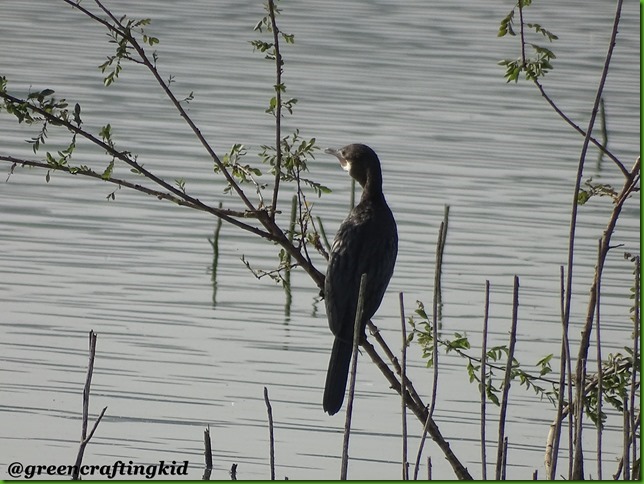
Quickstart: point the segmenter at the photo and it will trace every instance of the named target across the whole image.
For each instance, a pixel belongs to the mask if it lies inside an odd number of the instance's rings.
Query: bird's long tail
[[[329,364],[326,380],[323,402],[323,409],[330,415],[336,414],[342,406],[344,398],[352,352],[352,344],[335,337]]]

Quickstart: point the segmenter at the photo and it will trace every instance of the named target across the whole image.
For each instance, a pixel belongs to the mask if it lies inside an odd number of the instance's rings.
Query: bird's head
[[[366,185],[369,179],[380,179],[380,162],[376,153],[369,147],[363,144],[351,144],[339,149],[329,148],[325,150],[325,153],[335,155],[338,159],[343,169],[363,187]]]

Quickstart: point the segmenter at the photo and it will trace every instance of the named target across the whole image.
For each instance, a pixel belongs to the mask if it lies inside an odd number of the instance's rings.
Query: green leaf
[[[102,180],[107,180],[111,178],[115,162],[115,159],[113,158],[108,165],[101,176]]]
[[[99,134],[104,141],[107,141],[111,139],[111,134],[112,134],[111,130],[111,126],[112,125],[108,124],[104,126],[100,130]]]
[[[585,189],[580,189],[579,194],[578,192],[577,203],[580,205],[584,205],[590,198],[590,193],[584,190]]]

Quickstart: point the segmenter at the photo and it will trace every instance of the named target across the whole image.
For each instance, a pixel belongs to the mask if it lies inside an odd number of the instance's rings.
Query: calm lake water
[[[19,168],[0,188],[0,446],[0,477],[5,478],[8,464],[72,464],[78,447],[89,329],[99,333],[91,402],[91,416],[109,407],[85,455],[84,463],[190,461],[189,478],[199,479],[203,471],[203,428],[211,427],[215,465],[212,478],[227,479],[230,466],[237,462],[239,479],[268,479],[268,433],[262,387],[269,389],[275,419],[277,478],[328,479],[339,477],[343,416],[328,417],[320,408],[331,338],[317,290],[302,270],[293,275],[294,295],[289,318],[285,314],[284,290],[267,279],[257,280],[245,269],[240,257],[267,271],[276,266],[276,247],[229,226],[222,227],[216,295],[211,281],[213,218],[123,189],[108,203],[113,186],[54,173],[48,184],[42,171]],[[518,39],[497,39],[497,28],[514,2],[332,1],[283,1],[282,29],[295,35],[296,45],[284,47],[287,92],[300,101],[284,128],[317,139],[321,148],[362,141],[377,150],[383,163],[386,195],[399,224],[400,250],[395,274],[375,320],[394,350],[400,348],[398,293],[403,290],[408,315],[419,299],[431,304],[435,243],[445,204],[451,208],[443,272],[443,335],[467,332],[476,356],[480,351],[485,279],[491,281],[490,346],[508,342],[513,274],[521,279],[517,353],[527,369],[547,354],[560,352],[559,267],[565,263],[571,196],[582,140],[548,106],[530,83],[506,84],[498,60],[517,57]],[[86,127],[96,129],[111,122],[118,147],[136,153],[144,165],[167,179],[184,178],[189,192],[203,201],[241,207],[212,172],[212,163],[142,67],[127,64],[117,84],[105,89],[97,66],[114,50],[101,28],[59,1],[0,1],[1,71],[16,94],[49,87],[71,102],[81,102]],[[252,51],[253,27],[263,14],[261,1],[119,1],[105,2],[118,15],[153,18],[149,33],[160,37],[158,66],[181,98],[194,91],[189,113],[221,156],[234,143],[246,144],[253,165],[261,146],[273,141],[271,117],[263,112],[271,95],[273,65]],[[527,11],[528,21],[540,23],[557,34],[555,68],[543,81],[549,93],[570,117],[586,128],[613,22],[614,1],[539,0]],[[400,401],[365,354],[360,357],[349,477],[367,479],[397,479],[400,475]],[[617,45],[605,92],[609,148],[630,168],[639,151],[639,12],[636,2],[625,2]],[[622,253],[639,251],[639,201],[633,198],[623,210],[603,280],[602,333],[604,355],[631,345],[629,311],[632,270]],[[480,477],[478,388],[468,382],[462,359],[442,355],[436,422],[472,475]],[[536,468],[543,477],[543,451],[554,408],[515,383],[508,415],[509,479],[529,479]],[[611,208],[609,200],[596,198],[580,209],[572,322],[575,341],[584,315],[597,244]],[[335,160],[321,154],[311,164],[311,176],[334,190],[312,203],[331,235],[348,211],[349,181]],[[25,140],[36,134],[0,114],[0,154],[35,158]],[[621,449],[620,417],[612,414],[607,425],[604,472],[614,472]],[[596,169],[597,151],[590,149],[585,176],[621,187],[622,179],[609,160]],[[427,399],[432,380],[415,344],[409,354],[412,380]],[[434,479],[454,476],[438,447],[429,442]],[[488,406],[489,459],[495,454],[497,408]],[[76,160],[99,168],[108,161],[96,151],[83,149]],[[420,427],[410,418],[412,460],[419,441]],[[52,128],[49,149],[60,149],[60,139]],[[588,431],[586,449],[594,449],[594,433]],[[596,476],[592,451],[586,469]]]

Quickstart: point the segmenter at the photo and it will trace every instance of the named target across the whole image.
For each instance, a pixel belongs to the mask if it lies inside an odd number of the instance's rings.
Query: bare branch
[[[514,365],[514,350],[515,350],[518,315],[519,278],[515,274],[513,288],[513,299],[512,320],[510,334],[510,340],[504,379],[500,413],[499,418],[499,429],[496,470],[496,480],[501,480],[504,469],[504,459],[508,449],[503,447],[507,445],[507,437],[505,437],[505,426],[509,392],[512,376],[512,369]]]
[[[283,62],[279,46],[279,31],[276,22],[276,8],[273,0],[268,0],[268,11],[270,19],[273,36],[273,41],[275,57],[276,78],[275,91],[276,100],[275,115],[275,145],[276,151],[275,168],[275,178],[272,201],[270,209],[271,219],[274,220],[277,207],[278,197],[281,175],[282,154],[281,143],[281,123],[282,101],[281,97],[282,89],[282,68]]]
[[[340,480],[347,480],[348,466],[348,454],[352,415],[355,392],[355,385],[357,369],[358,355],[358,347],[361,336],[361,331],[362,325],[359,323],[362,321],[364,306],[366,282],[367,282],[367,274],[363,273],[361,276],[354,326],[353,343],[350,372],[349,377],[348,400],[346,410],[345,425],[342,452],[341,469]]]
[[[267,409],[268,420],[269,428],[269,448],[270,470],[271,480],[275,480],[275,457],[274,434],[274,428],[272,408],[269,398],[267,387],[264,387],[264,399]]]
[[[96,349],[97,335],[93,331],[89,331],[89,357],[88,368],[83,393],[82,429],[80,443],[75,463],[73,467],[72,480],[80,480],[80,471],[85,449],[95,432],[108,407],[104,407],[89,433],[87,433],[89,417],[89,408],[90,390],[93,373]]]

